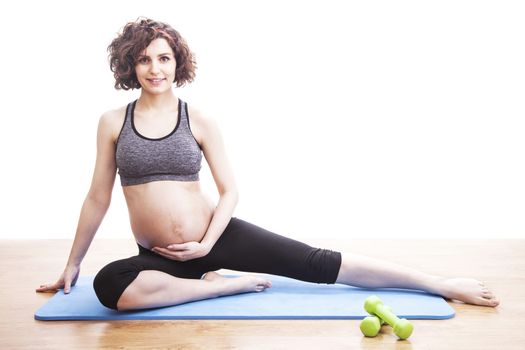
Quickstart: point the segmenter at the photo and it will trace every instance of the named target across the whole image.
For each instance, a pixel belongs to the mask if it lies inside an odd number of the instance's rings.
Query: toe
[[[482,295],[484,298],[488,298],[489,299],[494,297],[493,293],[487,290],[488,291],[484,291],[483,290]]]
[[[493,302],[493,300],[492,299],[488,299],[481,297],[480,297],[476,299],[478,305],[487,306],[492,306]]]
[[[493,296],[492,298],[487,298],[481,297],[477,299],[478,301],[478,305],[493,307],[495,307],[499,305],[500,301]]]
[[[489,306],[495,307],[499,305],[500,302],[499,301],[494,295],[490,300],[489,298]]]

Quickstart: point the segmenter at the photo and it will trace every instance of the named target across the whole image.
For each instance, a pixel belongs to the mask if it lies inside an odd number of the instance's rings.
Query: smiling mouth
[[[159,83],[164,80],[166,79],[164,78],[160,79],[146,79],[150,82],[155,84],[158,83]]]

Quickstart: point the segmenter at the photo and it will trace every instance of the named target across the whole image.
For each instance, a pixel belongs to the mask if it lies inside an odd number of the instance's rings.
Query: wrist
[[[73,261],[69,260],[66,265],[66,266],[71,267],[80,267],[81,263],[82,262]]]
[[[202,241],[201,243],[203,246],[206,252],[209,253],[211,250],[213,246],[213,244],[211,242],[207,241]]]

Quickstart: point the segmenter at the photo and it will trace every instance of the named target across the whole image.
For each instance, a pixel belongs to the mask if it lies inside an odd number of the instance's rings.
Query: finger
[[[164,248],[158,248],[154,251],[160,255],[170,258],[174,258],[178,260],[178,259],[182,257],[182,251],[176,250],[171,250]]]
[[[49,285],[42,285],[38,288],[35,290],[38,292],[43,292],[56,291],[57,287],[56,286],[56,282],[55,284]]]
[[[171,251],[165,248],[161,248],[157,247],[159,248],[153,248],[152,251],[159,254],[167,254],[171,252]]]
[[[184,243],[180,244],[171,244],[167,246],[167,249],[172,250],[173,252],[173,250],[177,251],[182,250],[186,250],[188,249],[188,245]]]
[[[159,249],[159,250],[154,251],[159,255],[172,260],[179,260],[177,256],[175,254],[171,253],[167,253]]]
[[[155,253],[155,254],[163,256],[165,255],[165,252],[164,252],[159,248],[151,250]]]
[[[69,294],[70,292],[71,284],[71,280],[67,279],[65,282],[64,288],[64,292],[65,294]]]
[[[160,255],[169,259],[180,261],[185,261],[185,253],[182,253],[182,251],[177,251],[169,250],[165,248],[156,248],[155,247],[154,252]]]
[[[36,292],[41,292],[45,291],[47,287],[44,285],[42,285],[36,289]]]

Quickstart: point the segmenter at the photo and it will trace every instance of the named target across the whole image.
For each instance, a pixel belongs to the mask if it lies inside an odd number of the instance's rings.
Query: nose
[[[160,63],[153,60],[151,63],[150,70],[151,73],[156,74],[160,72]]]

